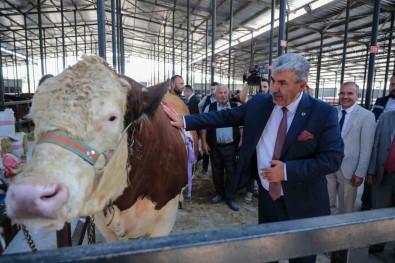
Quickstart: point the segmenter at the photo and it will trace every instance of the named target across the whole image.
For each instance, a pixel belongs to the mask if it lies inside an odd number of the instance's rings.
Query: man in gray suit
[[[372,192],[373,208],[376,209],[382,208],[395,207],[395,142],[394,138],[395,132],[395,111],[390,111],[385,113],[384,113],[379,117],[375,135],[373,148],[368,171],[368,178],[367,176],[368,183],[372,184]]]
[[[395,133],[395,111],[389,111],[380,115],[377,126],[374,141],[368,172],[367,181],[372,187],[372,208],[375,209],[395,207],[395,141],[394,137]],[[371,245],[369,249],[369,253],[379,252],[384,250],[384,244]]]
[[[366,175],[369,164],[375,131],[375,118],[373,113],[363,108],[356,103],[361,94],[358,85],[353,82],[344,82],[340,88],[339,99],[341,105],[337,107],[341,133],[344,143],[344,158],[340,168],[337,172],[327,175],[331,212],[332,214],[353,212],[357,192],[357,188],[361,185]],[[337,198],[339,205],[337,207]]]

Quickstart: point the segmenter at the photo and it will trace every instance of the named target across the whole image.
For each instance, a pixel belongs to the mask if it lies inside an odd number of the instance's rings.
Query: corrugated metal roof
[[[287,7],[289,22],[287,28],[288,51],[301,53],[310,59],[311,67],[311,75],[310,80],[315,81],[316,75],[321,33],[324,35],[321,77],[333,82],[341,66],[345,28],[345,21],[347,1],[341,0],[288,0]],[[187,1],[173,0],[120,0],[122,17],[125,53],[148,58],[154,57],[159,45],[160,58],[163,62],[164,42],[166,50],[166,60],[171,59],[173,38],[172,22],[174,10],[174,34],[176,63],[186,64],[187,14]],[[66,55],[78,55],[97,52],[97,18],[96,1],[88,0],[42,0],[41,5],[44,46],[46,57],[62,56],[62,45],[64,41]],[[233,0],[233,42],[232,55],[236,77],[240,79],[243,72],[250,63],[251,42],[255,43],[254,62],[263,66],[268,66],[271,10],[271,0]],[[0,38],[3,48],[25,55],[27,42],[29,57],[40,58],[37,2],[25,0],[2,0],[0,4]],[[360,79],[364,74],[366,56],[371,37],[374,0],[353,0],[351,4],[348,32],[348,42],[346,68],[346,79]],[[206,26],[208,26],[209,57],[211,44],[211,0],[190,0],[191,14],[190,26],[191,36],[191,60],[195,62],[194,70],[200,71],[205,58]],[[376,79],[383,79],[388,55],[388,44],[391,15],[395,9],[395,0],[382,0],[378,38],[379,52],[376,59]],[[230,0],[217,0],[217,17],[216,48],[222,50],[215,55],[222,72],[227,72],[230,11]],[[108,54],[112,52],[111,29],[111,1],[105,1],[106,38]],[[277,57],[277,27],[275,27],[273,42],[273,58]],[[2,54],[3,65],[13,64],[12,57]],[[390,61],[390,71],[394,70],[394,46]],[[275,12],[278,19],[278,0]],[[61,14],[61,3],[63,3],[63,20]],[[25,27],[28,40],[25,40]],[[217,74],[221,73],[217,67]]]

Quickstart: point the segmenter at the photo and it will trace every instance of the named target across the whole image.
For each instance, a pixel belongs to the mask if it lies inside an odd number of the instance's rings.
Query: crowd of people
[[[204,156],[210,156],[213,183],[216,193],[212,200],[213,205],[225,201],[231,210],[240,211],[234,196],[239,189],[246,188],[245,202],[252,202],[255,182],[259,188],[258,199],[258,223],[264,223],[311,217],[354,212],[358,186],[365,184],[361,210],[395,207],[395,74],[390,79],[389,95],[377,99],[370,111],[357,104],[362,92],[356,82],[346,82],[341,85],[339,95],[339,105],[335,107],[314,97],[314,91],[307,86],[309,67],[309,62],[303,57],[292,52],[279,56],[272,66],[271,87],[267,79],[262,78],[259,88],[254,89],[246,85],[238,92],[231,97],[227,86],[215,82],[211,83],[211,93],[200,100],[194,94],[191,86],[185,86],[185,102],[193,115],[181,117],[165,109],[172,123],[176,127],[199,131],[203,153],[203,169],[199,175],[207,174],[208,160],[204,161]],[[315,262],[316,256],[290,259],[290,262]],[[172,80],[171,93],[179,95],[177,80],[180,76]],[[383,250],[383,244],[371,247],[371,253]]]

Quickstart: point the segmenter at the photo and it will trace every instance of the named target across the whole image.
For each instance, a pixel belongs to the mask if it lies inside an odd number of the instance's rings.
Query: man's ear
[[[300,83],[300,85],[299,92],[303,92],[307,85],[307,82],[304,80],[303,79]]]
[[[357,94],[358,98],[361,98],[363,96],[361,95],[363,94],[359,93]]]

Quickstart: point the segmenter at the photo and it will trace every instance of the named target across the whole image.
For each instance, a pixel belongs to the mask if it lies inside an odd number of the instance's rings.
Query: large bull
[[[149,236],[169,235],[175,221],[181,189],[187,184],[187,174],[188,163],[185,133],[172,127],[161,105],[162,98],[167,92],[169,83],[164,83],[145,89],[139,84],[128,78],[119,75],[109,67],[105,61],[97,57],[86,57],[55,77],[46,80],[36,91],[31,108],[30,115],[35,124],[35,137],[36,143],[30,163],[23,173],[17,176],[8,190],[6,198],[7,213],[14,223],[24,224],[29,228],[39,228],[60,229],[65,222],[69,222],[80,216],[95,215],[95,222],[107,240],[112,241]],[[167,94],[164,100],[175,108],[181,114],[187,114],[187,108],[177,97]]]

